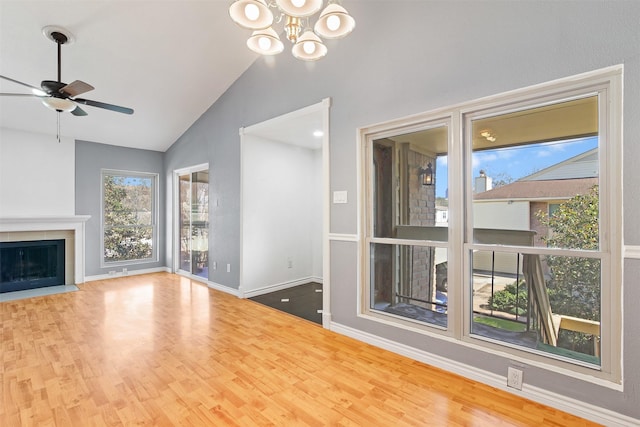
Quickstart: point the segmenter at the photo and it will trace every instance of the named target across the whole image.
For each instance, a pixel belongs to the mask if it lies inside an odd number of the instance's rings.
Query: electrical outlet
[[[217,262],[215,261],[213,261],[212,265],[212,269],[215,270],[217,269]]]
[[[123,268],[122,270],[122,274],[124,275],[128,275],[128,270],[127,268]]]
[[[523,371],[519,369],[512,367],[508,367],[507,380],[507,386],[518,390],[522,390],[523,380]]]
[[[288,257],[287,262],[287,264],[288,268],[292,268],[293,266],[293,262],[292,257]]]
[[[114,270],[112,270],[107,273],[111,276],[115,276],[116,275],[116,271]]]

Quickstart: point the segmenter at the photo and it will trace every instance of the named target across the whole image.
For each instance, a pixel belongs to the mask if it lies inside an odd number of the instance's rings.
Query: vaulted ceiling
[[[181,1],[58,1],[0,0],[0,74],[38,87],[42,80],[57,80],[57,45],[43,35],[42,28],[48,25],[62,26],[74,35],[76,41],[62,47],[62,81],[68,83],[80,79],[96,88],[80,97],[133,108],[135,112],[132,116],[83,105],[88,116],[78,117],[65,113],[60,114],[60,134],[65,137],[122,146],[164,151],[196,120],[202,115],[255,60],[256,55],[246,48],[245,41],[248,34],[233,23],[228,14],[229,0]],[[38,98],[0,96],[0,127],[49,134],[55,139],[58,114],[42,105]],[[29,88],[0,79],[0,93],[30,93]]]

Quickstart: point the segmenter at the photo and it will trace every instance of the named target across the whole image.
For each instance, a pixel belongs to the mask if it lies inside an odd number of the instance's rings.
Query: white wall
[[[530,221],[529,202],[525,201],[503,202],[479,202],[475,201],[473,205],[474,228],[486,228],[508,230],[531,230]]]
[[[75,215],[75,143],[73,139],[65,138],[59,143],[55,137],[50,135],[31,133],[0,128],[0,217],[53,216]]]
[[[245,134],[242,145],[242,261],[241,290],[245,293],[321,275],[322,269],[322,240],[321,151],[308,149],[264,139]],[[289,269],[289,259],[293,265]]]

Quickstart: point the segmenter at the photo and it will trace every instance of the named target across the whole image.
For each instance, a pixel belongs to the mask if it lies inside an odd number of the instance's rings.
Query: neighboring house
[[[597,148],[586,152],[527,176],[509,184],[478,193],[474,197],[474,225],[478,228],[509,229],[520,230],[531,230],[537,232],[534,241],[536,246],[544,246],[541,238],[547,235],[548,231],[536,218],[536,213],[540,211],[550,214],[560,204],[579,194],[586,194],[594,185],[598,185],[598,167]]]
[[[549,215],[562,203],[579,194],[586,194],[593,186],[598,185],[598,164],[597,149],[593,149],[522,178],[509,184],[477,193],[474,197],[474,227],[479,228],[530,231],[534,232],[532,246],[545,246],[543,238],[547,236],[549,231],[538,219],[537,215],[539,211]],[[475,268],[487,271],[493,270],[509,273],[515,273],[514,267],[517,261],[512,257],[503,255],[496,259],[492,267],[491,260],[476,260]]]

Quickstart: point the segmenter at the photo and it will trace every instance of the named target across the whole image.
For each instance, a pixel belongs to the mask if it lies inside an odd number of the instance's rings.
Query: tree
[[[151,209],[140,208],[151,205],[151,186],[143,182],[137,182],[135,179],[128,183],[126,177],[111,175],[104,175],[104,259],[108,262],[145,259],[152,257],[153,230],[151,224]]]
[[[502,172],[495,174],[492,178],[492,188],[497,188],[510,184],[514,181],[513,177],[508,174],[504,172]]]
[[[599,259],[580,257],[558,256],[548,256],[546,261],[551,273],[551,277],[547,284],[552,311],[557,314],[572,316],[584,319],[600,321],[600,302],[601,268]],[[585,194],[577,195],[560,205],[551,216],[541,211],[536,214],[538,220],[549,228],[550,235],[542,239],[548,246],[570,249],[595,250],[599,248],[599,201],[598,186],[594,186]],[[567,339],[570,343],[570,347],[588,353],[589,344],[585,342],[592,340],[576,333],[571,333]]]

